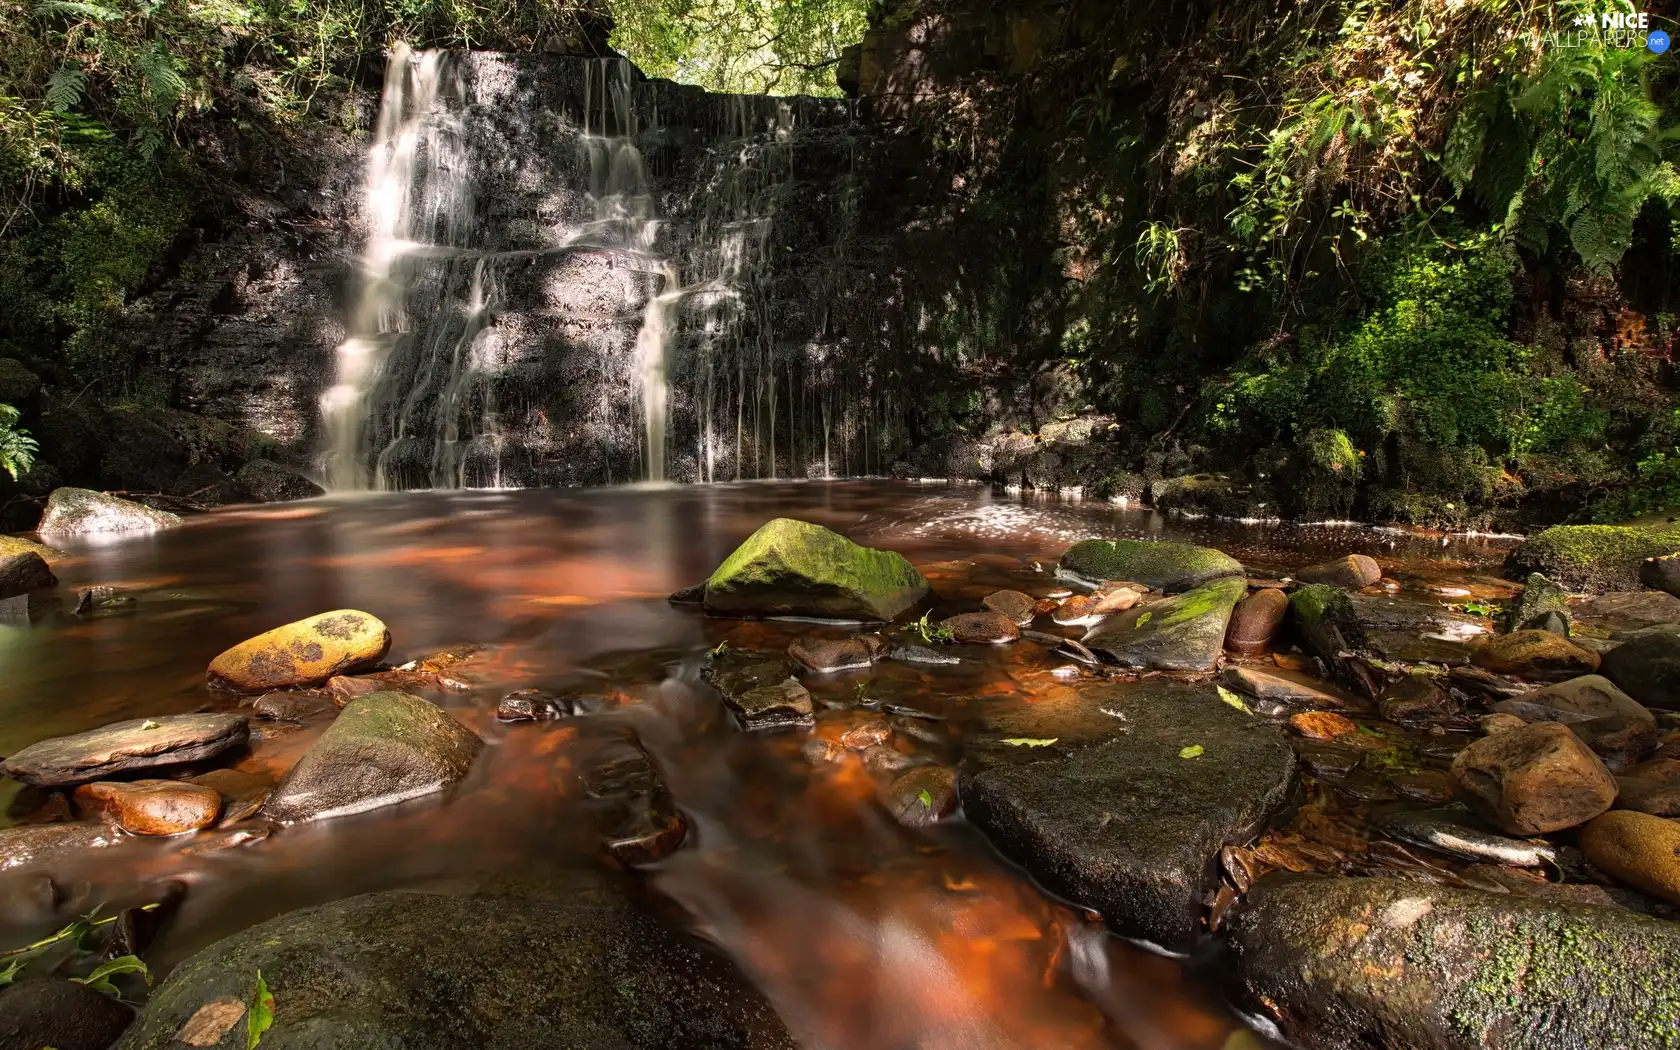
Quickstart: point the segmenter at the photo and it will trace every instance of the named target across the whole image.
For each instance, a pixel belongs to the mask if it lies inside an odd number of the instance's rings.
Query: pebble
[[[222,795],[213,787],[169,780],[140,780],[131,782],[99,782],[82,785],[74,791],[75,802],[84,815],[103,819],[130,834],[145,836],[168,836],[195,831],[214,824],[222,810]]]
[[[1332,712],[1314,711],[1294,714],[1288,720],[1290,726],[1304,737],[1317,740],[1330,740],[1357,731],[1357,725],[1346,717]]]

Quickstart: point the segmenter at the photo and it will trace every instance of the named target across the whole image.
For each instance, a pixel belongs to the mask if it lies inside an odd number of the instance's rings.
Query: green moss
[[[768,522],[747,539],[718,568],[705,585],[707,610],[726,614],[861,615],[888,620],[914,605],[928,591],[927,581],[901,554],[864,547],[822,526],[782,517]]]
[[[1523,578],[1537,572],[1563,587],[1578,590],[1638,590],[1638,567],[1643,560],[1680,551],[1680,525],[1651,526],[1599,525],[1552,527],[1529,539],[1509,555],[1504,568],[1509,578]]]
[[[1165,628],[1199,619],[1223,610],[1228,611],[1245,596],[1247,589],[1246,579],[1229,577],[1189,591],[1163,604],[1170,607],[1160,614],[1156,622],[1158,627]],[[1140,617],[1138,626],[1142,626],[1144,620]]]
[[[1121,580],[1134,581],[1168,591],[1183,591],[1223,577],[1242,576],[1244,571],[1242,564],[1219,550],[1185,544],[1131,540],[1093,540],[1078,542],[1063,555],[1060,565],[1063,572],[1086,581]]]

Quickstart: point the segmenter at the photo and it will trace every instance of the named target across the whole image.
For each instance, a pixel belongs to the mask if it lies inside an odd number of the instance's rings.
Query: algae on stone
[[[1573,590],[1598,592],[1639,590],[1639,566],[1648,558],[1680,552],[1680,525],[1665,524],[1648,526],[1622,525],[1555,526],[1532,536],[1508,555],[1505,564],[1506,578],[1521,579],[1532,573],[1539,573],[1555,583]]]
[[[1115,540],[1089,539],[1075,544],[1062,557],[1059,568],[1062,573],[1092,584],[1106,580],[1135,581],[1169,593],[1183,592],[1223,578],[1244,576],[1245,570],[1237,560],[1218,550],[1187,544],[1123,539]]]
[[[770,521],[750,536],[718,567],[706,584],[704,603],[707,613],[724,616],[803,616],[888,622],[923,600],[929,589],[928,581],[903,556],[893,552],[864,547],[820,525],[781,517]]]
[[[1217,665],[1232,611],[1247,592],[1246,580],[1230,576],[1172,597],[1119,613],[1094,626],[1083,640],[1085,645],[1124,666],[1143,669],[1209,671]]]

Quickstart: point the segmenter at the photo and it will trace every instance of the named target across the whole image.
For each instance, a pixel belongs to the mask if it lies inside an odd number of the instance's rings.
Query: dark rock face
[[[1664,592],[1676,597],[1680,597],[1680,556],[1671,554],[1662,557],[1652,558],[1641,563],[1638,574],[1639,580],[1644,586]]]
[[[181,524],[180,516],[106,494],[83,489],[65,487],[54,490],[49,498],[38,531],[45,535],[73,536],[94,533],[155,530]]]
[[[110,996],[68,979],[55,977],[22,981],[0,990],[0,1050],[107,1050],[135,1018],[134,1009]]]
[[[281,502],[307,499],[323,495],[325,490],[313,481],[281,465],[268,460],[258,459],[245,464],[234,477],[235,483],[258,502]]]
[[[244,743],[248,736],[247,718],[236,714],[200,714],[129,720],[82,733],[42,741],[17,752],[0,765],[0,772],[26,783],[48,786],[66,786],[101,780],[120,773],[188,763],[211,758]]]
[[[377,692],[351,702],[279,784],[262,812],[280,822],[296,822],[364,811],[451,788],[465,778],[483,745],[480,739],[437,706],[419,698],[396,692]]]
[[[814,711],[810,694],[793,676],[795,667],[781,654],[746,653],[730,651],[713,657],[702,673],[703,677],[721,693],[725,703],[741,720],[744,727],[750,730],[813,725]]]
[[[1001,738],[1054,739],[1051,747],[1000,747],[976,759],[962,776],[961,793],[967,815],[1006,852],[1059,892],[1101,912],[1116,928],[1169,946],[1185,944],[1199,932],[1203,894],[1211,879],[1213,861],[1222,845],[1246,841],[1287,804],[1295,781],[1295,756],[1279,731],[1222,702],[1213,687],[1149,681],[1088,688],[1070,699],[1045,701],[1025,710],[996,715],[987,725]]]
[[[1512,602],[1503,623],[1506,631],[1541,628],[1555,616],[1561,617],[1567,629],[1571,616],[1567,591],[1539,573],[1531,573],[1527,578],[1523,589]]]
[[[1495,1046],[1513,1050],[1659,1050],[1680,1024],[1680,925],[1618,909],[1551,904],[1528,897],[1422,884],[1400,879],[1270,875],[1258,882],[1233,922],[1232,946],[1243,994],[1276,1021],[1293,1044],[1312,1050],[1475,1050]]]
[[[1113,616],[1093,628],[1082,641],[1086,646],[1124,667],[1171,670],[1208,671],[1217,665],[1233,610],[1246,593],[1246,582],[1239,577],[1227,577],[1176,596],[1139,606]]]
[[[1601,664],[1602,673],[1635,700],[1647,706],[1668,709],[1680,708],[1680,628],[1649,630],[1624,642],[1604,655]]]
[[[225,997],[248,1002],[255,973],[260,969],[279,1007],[262,1043],[302,1050],[336,1050],[350,1047],[413,1050],[527,1050],[538,1047],[764,1050],[794,1046],[769,1006],[726,964],[690,945],[606,890],[594,889],[558,901],[395,892],[371,894],[291,913],[225,939],[187,960],[159,987],[117,1050],[164,1050],[181,1046],[175,1036],[200,1009]],[[236,1024],[212,1046],[222,1050],[246,1046],[245,1025]]]
[[[57,586],[57,579],[41,556],[32,551],[8,556],[0,556],[0,601],[36,590]]]
[[[104,445],[99,474],[99,485],[110,490],[141,492],[162,492],[171,486],[188,465],[187,453],[177,440],[162,426],[138,412],[118,409],[105,414],[101,435]]]

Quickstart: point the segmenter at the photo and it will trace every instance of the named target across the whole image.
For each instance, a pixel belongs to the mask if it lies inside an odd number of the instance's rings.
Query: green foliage
[[[5,470],[15,481],[32,467],[38,446],[36,442],[27,432],[18,426],[20,415],[17,409],[10,405],[0,404],[0,470]]]
[[[925,611],[919,619],[908,624],[907,630],[916,633],[925,644],[945,644],[954,640],[954,633],[952,629],[941,624],[931,622],[929,613]]]
[[[247,1012],[247,1033],[246,1050],[254,1050],[259,1044],[264,1034],[273,1025],[275,1014],[275,1000],[267,985],[262,973],[259,969],[256,974],[254,991]]]
[[[34,977],[59,972],[66,972],[70,979],[117,998],[122,998],[122,991],[113,980],[126,974],[138,974],[148,985],[152,979],[147,965],[134,955],[126,954],[98,961],[112,949],[111,929],[119,917],[98,918],[96,910],[76,919],[52,934],[24,946],[0,952],[0,958],[11,957],[0,973],[0,986],[13,983],[28,965]],[[154,911],[159,905],[149,903],[140,910]],[[79,976],[74,975],[77,970],[87,971]]]
[[[613,44],[649,74],[698,85],[716,91],[750,93],[839,95],[835,72],[843,48],[863,38],[870,0],[613,0],[612,9],[615,25]]]

